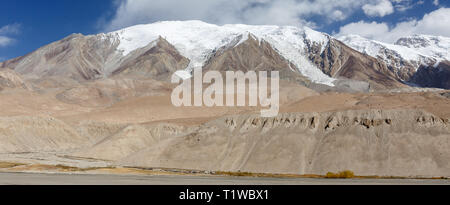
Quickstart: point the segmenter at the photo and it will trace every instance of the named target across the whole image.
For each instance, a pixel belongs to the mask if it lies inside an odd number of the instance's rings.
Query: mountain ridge
[[[398,40],[398,45],[377,42],[359,37],[351,36],[336,38],[327,34],[315,31],[307,27],[279,26],[273,26],[267,25],[257,26],[238,24],[229,24],[220,26],[199,21],[163,21],[154,23],[138,25],[111,32],[85,36],[81,34],[73,34],[61,40],[42,47],[30,54],[0,63],[0,68],[11,68],[20,74],[39,78],[53,76],[64,76],[80,81],[108,78],[132,67],[136,67],[140,59],[153,59],[150,64],[144,66],[152,65],[147,69],[151,73],[183,71],[186,75],[194,69],[204,68],[220,49],[232,44],[228,49],[232,49],[247,41],[251,35],[260,43],[265,41],[282,57],[289,63],[285,65],[295,65],[294,71],[307,78],[312,82],[332,87],[336,86],[337,82],[348,79],[371,83],[372,89],[392,89],[404,87],[413,84],[425,87],[438,85],[448,89],[446,82],[430,83],[421,83],[429,80],[420,78],[420,76],[427,76],[433,79],[442,79],[435,76],[438,72],[429,72],[434,75],[414,75],[421,69],[425,69],[429,67],[438,67],[447,56],[440,51],[435,54],[445,57],[443,59],[427,56],[404,45],[409,43],[413,48],[422,45],[431,45],[433,39],[446,38],[427,36],[428,44],[420,43],[417,36],[407,37]],[[156,58],[165,58],[152,56],[148,53],[162,40],[167,42],[167,48],[173,47],[166,52],[185,58],[181,64],[168,63],[161,67],[160,63],[166,61]],[[446,40],[442,49],[447,45]]]
[[[417,72],[422,72],[426,69],[435,69],[440,70],[445,69],[446,61],[448,62],[450,58],[450,38],[440,36],[420,35],[413,35],[399,38],[394,44],[385,43],[372,40],[356,35],[347,35],[337,38],[349,46],[358,51],[378,59],[386,63],[390,70],[402,81],[420,86],[427,87],[432,84],[441,86],[434,86],[441,88],[450,89],[447,85],[446,79],[435,83],[423,83],[429,81],[426,79],[418,78]],[[439,72],[434,72],[430,71],[430,73],[436,73],[428,78],[433,79],[439,78]]]

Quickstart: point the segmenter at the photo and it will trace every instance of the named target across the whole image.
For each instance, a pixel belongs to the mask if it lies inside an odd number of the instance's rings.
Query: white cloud
[[[392,4],[389,0],[380,0],[376,3],[378,4],[367,4],[362,7],[363,10],[366,15],[372,17],[383,17],[390,14],[394,13],[394,8]]]
[[[302,20],[313,16],[322,16],[329,22],[345,20],[349,15],[358,10],[365,4],[376,2],[378,0],[361,0],[357,1],[353,0],[282,0],[181,0],[122,0],[119,5],[111,22],[107,23],[104,27],[105,30],[110,31],[137,24],[145,23],[149,23],[162,20],[202,20],[210,23],[221,24],[239,23],[252,24],[302,25],[300,24],[313,25],[313,23]]]
[[[4,47],[10,45],[15,42],[15,38],[14,40],[13,38],[6,36],[9,35],[19,34],[20,32],[21,25],[16,23],[17,24],[12,24],[1,27],[0,28],[0,47]]]
[[[439,0],[434,0],[433,3],[435,6],[439,6]]]
[[[430,13],[425,15],[422,20],[411,20],[398,23],[394,27],[389,27],[387,23],[367,22],[362,21],[345,25],[346,26],[341,27],[339,33],[335,36],[341,36],[351,34],[357,34],[370,39],[391,43],[395,42],[397,40],[401,37],[416,34],[423,34],[443,36],[450,37],[450,27],[447,25],[450,25],[450,8],[441,8]]]
[[[335,10],[332,14],[333,19],[341,20],[345,20],[347,17],[343,12],[339,10]]]
[[[371,39],[378,39],[378,37],[383,35],[389,32],[389,27],[387,24],[374,22],[368,23],[363,21],[359,21],[361,22],[351,23],[346,25],[340,28],[340,32],[337,36],[347,35],[351,34],[355,34]]]
[[[0,28],[0,35],[13,34],[19,34],[21,29],[21,25],[17,23],[13,24],[12,24],[4,26]]]
[[[0,36],[0,47],[4,47],[9,45],[13,43],[14,41],[14,40],[8,37],[4,36]]]
[[[117,6],[114,16],[111,21],[105,23],[100,27],[105,31],[111,31],[138,24],[152,23],[152,22],[168,20],[200,20],[211,23],[218,24],[230,24],[237,23],[261,25],[261,24],[292,25],[298,26],[305,25],[315,28],[316,23],[304,19],[317,19],[316,17],[322,18],[322,22],[331,23],[338,21],[343,21],[356,12],[362,10],[368,17],[383,17],[391,14],[397,11],[402,12],[424,3],[423,0],[320,0],[180,0],[116,0]],[[342,33],[352,30],[362,33],[366,31],[374,30],[365,34],[381,40],[380,30],[375,30],[372,27],[379,27],[388,28],[382,32],[390,34],[382,39],[391,41],[396,35],[391,33],[396,30],[385,23],[378,23],[381,25],[376,25],[372,22],[358,22],[348,25],[342,28]],[[411,20],[399,23],[395,26],[402,27],[407,27],[409,24],[410,29],[418,29],[425,26],[425,17],[423,22]],[[327,26],[322,23],[320,26]],[[439,30],[442,28],[435,28]]]
[[[422,0],[392,0],[392,2],[396,5],[394,6],[397,11],[403,12],[413,8],[416,6],[424,4],[424,1]]]

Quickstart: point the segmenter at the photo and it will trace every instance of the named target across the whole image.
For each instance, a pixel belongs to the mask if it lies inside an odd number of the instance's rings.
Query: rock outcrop
[[[430,87],[439,88],[450,89],[450,63],[449,61],[445,61],[440,63],[436,66],[421,66],[415,74],[411,77],[409,81],[414,84],[418,86],[425,87]]]
[[[285,114],[275,118],[261,118],[257,116],[240,116],[223,118],[219,120],[207,123],[192,133],[166,140],[165,143],[157,144],[130,155],[117,162],[121,164],[130,166],[153,167],[166,167],[188,169],[218,171],[232,171],[295,174],[325,174],[330,171],[335,172],[346,170],[353,170],[357,175],[370,176],[374,175],[383,176],[449,176],[450,162],[449,142],[450,132],[448,119],[441,119],[427,113],[408,110],[394,110],[382,111],[374,110],[372,111],[353,111],[333,113],[297,113]]]

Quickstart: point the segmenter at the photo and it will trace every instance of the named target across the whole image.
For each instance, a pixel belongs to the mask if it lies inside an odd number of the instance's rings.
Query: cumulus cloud
[[[383,17],[390,14],[394,13],[394,7],[391,2],[392,1],[386,0],[380,0],[375,4],[367,4],[362,7],[363,10],[366,15],[372,17]]]
[[[367,38],[384,42],[393,43],[401,37],[416,34],[423,34],[443,36],[450,37],[450,27],[447,25],[450,25],[450,8],[441,8],[425,15],[422,19],[418,20],[412,19],[414,20],[405,21],[398,23],[394,26],[390,27],[387,23],[383,22],[379,23],[375,22],[368,22],[360,21],[355,23],[351,23],[341,27],[339,33],[335,36],[341,36],[345,35],[354,34],[360,35]]]
[[[358,21],[360,22],[351,23],[344,26],[340,28],[340,32],[336,35],[338,36],[342,36],[346,35],[355,34],[371,39],[379,39],[379,37],[389,32],[389,27],[386,23],[382,23],[372,22],[370,23],[362,21]]]
[[[4,47],[10,45],[15,42],[15,39],[7,36],[12,35],[19,34],[20,32],[21,25],[16,23],[16,24],[7,25],[2,27],[0,27],[0,47]]]
[[[358,1],[352,0],[250,0],[165,0],[122,0],[119,3],[113,19],[104,26],[106,31],[114,30],[137,24],[148,23],[164,20],[202,20],[210,23],[221,24],[241,23],[248,24],[265,24],[288,25],[314,25],[314,23],[304,20],[310,17],[319,16],[324,18],[329,22],[345,20],[349,15],[358,10],[364,5],[378,0],[362,0]]]
[[[346,20],[357,12],[363,12],[369,17],[383,17],[397,12],[402,12],[424,3],[423,0],[310,0],[181,0],[116,0],[117,6],[112,19],[104,23],[101,27],[103,31],[111,31],[138,24],[142,24],[168,20],[199,20],[220,25],[238,23],[260,25],[264,24],[306,26],[317,28],[317,22],[321,26]],[[362,21],[349,24],[341,28],[340,34],[358,33],[369,38],[391,42],[401,35],[405,34],[422,33],[444,35],[443,29],[447,28],[437,16],[444,15],[437,11],[427,15],[421,20],[408,20],[392,25],[386,23],[368,22]],[[438,20],[441,22],[430,22],[428,19]]]

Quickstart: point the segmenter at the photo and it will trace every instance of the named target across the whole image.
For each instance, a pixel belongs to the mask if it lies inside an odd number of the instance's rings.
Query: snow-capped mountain
[[[117,49],[125,56],[137,49],[143,47],[156,40],[161,36],[174,46],[181,54],[190,60],[188,70],[203,67],[205,63],[216,50],[231,43],[238,38],[240,39],[236,46],[247,40],[249,35],[254,35],[257,39],[267,41],[283,56],[297,66],[300,72],[314,82],[323,84],[332,85],[333,79],[322,72],[308,60],[304,52],[306,46],[305,41],[308,40],[324,47],[328,42],[329,37],[325,34],[314,31],[308,28],[268,26],[229,25],[219,26],[198,21],[176,21],[174,22],[159,22],[152,24],[135,26],[107,34],[107,36],[118,37],[120,43]]]
[[[450,60],[450,38],[440,36],[420,35],[412,35],[414,36],[403,37],[398,40],[395,44],[396,45],[407,47],[413,49],[419,53],[426,56],[434,58],[438,60]]]
[[[304,27],[283,26],[215,25],[199,21],[167,21],[143,25],[139,25],[112,32],[86,36],[79,34],[74,34],[54,43],[45,46],[27,55],[0,63],[0,68],[10,68],[22,75],[40,78],[56,76],[74,79],[78,81],[93,80],[115,76],[148,77],[159,80],[167,79],[170,74],[174,72],[188,79],[193,69],[237,70],[262,69],[284,71],[283,76],[306,85],[311,83],[332,86],[354,87],[347,84],[352,80],[359,81],[358,87],[365,91],[364,82],[373,89],[387,89],[407,86],[401,82],[409,79],[416,73],[420,65],[429,65],[445,59],[448,54],[445,51],[448,41],[427,37],[428,43],[424,43],[414,38],[400,39],[397,46],[368,40],[354,35],[340,39],[351,47],[326,34]],[[410,47],[402,46],[407,43]]]
[[[441,62],[450,61],[450,38],[424,35],[415,35],[401,38],[394,44],[389,44],[367,39],[357,35],[346,35],[338,39],[353,48],[363,53],[379,59],[387,64],[392,71],[396,74],[398,78],[404,81],[409,81],[417,73],[420,68],[427,67],[438,67]]]

